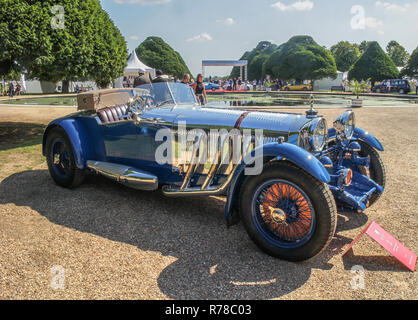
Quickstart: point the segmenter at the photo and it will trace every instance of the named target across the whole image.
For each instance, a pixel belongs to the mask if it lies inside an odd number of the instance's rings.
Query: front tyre
[[[83,182],[85,176],[84,171],[76,167],[72,145],[64,130],[58,127],[51,130],[48,134],[46,141],[46,158],[49,171],[51,176],[57,185],[67,188],[75,188]]]
[[[337,208],[332,194],[327,185],[321,182],[302,170],[288,163],[270,163],[265,166],[262,174],[258,176],[248,176],[245,180],[240,193],[240,214],[244,225],[250,237],[261,250],[274,257],[290,261],[304,261],[317,255],[326,248],[335,233],[337,217]]]

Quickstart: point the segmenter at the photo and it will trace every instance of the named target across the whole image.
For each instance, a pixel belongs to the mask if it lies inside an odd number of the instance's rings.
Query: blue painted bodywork
[[[361,140],[368,144],[370,146],[380,151],[384,151],[384,150],[383,146],[379,140],[370,133],[367,131],[358,127],[357,126],[354,130],[354,134],[352,138]],[[330,128],[328,131],[328,135],[330,139],[335,138],[336,134],[336,132],[334,128]]]
[[[207,131],[213,128],[230,130],[237,126],[237,122],[245,111],[209,108],[188,104],[190,105],[168,105],[148,110],[141,115],[141,121],[137,123],[132,120],[123,120],[111,123],[103,123],[96,112],[88,111],[78,113],[52,121],[45,131],[43,143],[43,152],[45,156],[46,138],[52,128],[60,127],[65,131],[72,145],[76,164],[79,169],[87,169],[87,160],[93,160],[129,166],[145,171],[157,177],[160,185],[180,187],[185,175],[169,164],[159,165],[155,159],[155,151],[162,142],[157,142],[155,136],[159,129],[175,129],[180,122],[187,121],[187,130],[199,128]],[[371,194],[383,192],[383,188],[357,170],[359,166],[369,166],[366,158],[360,158],[355,152],[351,160],[343,157],[348,145],[340,142],[320,153],[311,153],[298,146],[299,130],[313,119],[304,115],[287,113],[252,112],[240,120],[240,130],[253,129],[263,129],[267,139],[261,147],[263,162],[286,160],[294,164],[320,181],[328,184],[337,201],[359,210],[364,210]],[[244,179],[244,171],[249,163],[248,159],[244,159],[234,172],[228,187],[225,215],[227,219],[237,203],[240,187]],[[355,128],[353,140],[361,140],[378,150],[383,151],[383,146],[373,135],[360,128]],[[354,172],[352,185],[345,187],[340,183],[348,167]],[[199,187],[205,176],[198,173],[191,183],[191,187]],[[223,175],[214,176],[213,185],[218,187],[227,177]],[[327,158],[330,152],[339,153],[337,161]],[[329,138],[335,137],[335,129],[328,129]],[[258,151],[254,149],[248,157],[254,158]],[[282,137],[284,142],[277,142],[278,137]]]
[[[269,161],[274,160],[280,161],[281,160],[286,160],[291,162],[308,173],[312,175],[319,180],[326,183],[330,182],[330,176],[328,172],[318,159],[308,152],[300,148],[293,144],[287,143],[271,143],[259,147],[263,149],[262,155],[264,159]],[[227,219],[232,209],[237,202],[239,194],[238,190],[244,177],[244,171],[249,161],[248,159],[244,159],[237,169],[229,186],[227,200],[225,208],[225,218]],[[256,151],[254,149],[249,157],[255,159]]]

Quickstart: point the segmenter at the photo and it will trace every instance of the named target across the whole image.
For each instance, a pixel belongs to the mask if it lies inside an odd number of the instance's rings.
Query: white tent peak
[[[127,66],[124,71],[126,72],[124,73],[133,72],[137,72],[141,71],[146,72],[152,72],[155,70],[152,68],[147,66],[139,60],[136,54],[135,50],[133,50],[127,62]]]

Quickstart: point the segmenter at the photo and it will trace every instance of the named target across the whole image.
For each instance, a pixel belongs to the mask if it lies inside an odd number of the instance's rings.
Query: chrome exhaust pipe
[[[138,190],[149,191],[154,191],[158,189],[158,178],[155,176],[144,171],[131,167],[123,165],[113,163],[87,160],[87,167],[97,174],[103,175],[103,176],[112,180],[118,182],[127,186]]]

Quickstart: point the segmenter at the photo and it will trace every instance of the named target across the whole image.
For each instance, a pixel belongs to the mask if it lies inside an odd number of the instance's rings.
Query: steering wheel
[[[137,95],[139,96],[133,96],[135,97],[131,98],[129,102],[127,103],[129,108],[131,112],[136,113],[141,113],[145,105],[145,99],[141,96]]]
[[[155,101],[153,96],[151,95],[144,95],[141,97],[145,100],[144,101],[145,106],[147,109],[150,108],[155,105]]]

